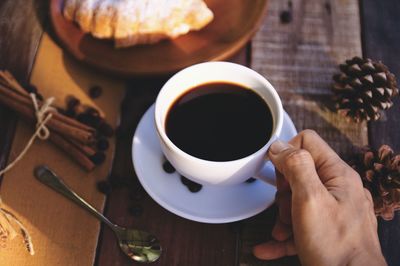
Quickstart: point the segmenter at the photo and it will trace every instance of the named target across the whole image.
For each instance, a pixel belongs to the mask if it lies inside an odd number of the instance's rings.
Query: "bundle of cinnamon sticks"
[[[64,115],[55,109],[51,109],[52,117],[46,125],[50,132],[50,140],[57,146],[67,153],[79,164],[85,169],[89,171],[93,169],[98,164],[104,162],[104,153],[96,150],[97,133],[96,129],[80,122],[77,120]],[[36,125],[36,120],[35,109],[30,95],[8,71],[0,71],[0,103],[19,113],[23,118],[32,124]],[[39,107],[43,102],[38,100]]]

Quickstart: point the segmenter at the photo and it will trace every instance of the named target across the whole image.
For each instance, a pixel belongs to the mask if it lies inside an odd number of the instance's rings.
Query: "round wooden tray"
[[[246,44],[261,23],[266,10],[267,0],[253,0],[249,1],[237,0],[211,0],[205,1],[214,14],[214,19],[208,26],[197,32],[192,32],[172,40],[165,40],[159,43],[151,45],[141,45],[120,49],[114,48],[112,41],[100,40],[82,32],[77,25],[66,20],[62,14],[63,0],[51,0],[50,9],[50,15],[54,30],[62,46],[76,58],[97,68],[111,73],[126,77],[170,74],[188,66],[202,62],[209,61],[226,60]]]

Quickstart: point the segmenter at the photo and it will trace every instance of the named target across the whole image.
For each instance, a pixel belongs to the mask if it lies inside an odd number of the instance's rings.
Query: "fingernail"
[[[270,146],[269,151],[272,155],[276,155],[285,150],[291,147],[291,145],[287,143],[280,140],[277,140]]]

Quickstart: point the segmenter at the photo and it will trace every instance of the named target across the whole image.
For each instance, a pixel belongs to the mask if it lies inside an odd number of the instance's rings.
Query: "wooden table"
[[[112,220],[120,224],[133,226],[154,232],[162,241],[165,248],[163,257],[155,265],[298,265],[297,257],[287,258],[271,262],[259,262],[250,255],[250,248],[255,242],[268,240],[276,213],[276,208],[272,207],[254,218],[230,224],[213,225],[197,223],[180,218],[160,207],[144,192],[136,179],[132,176],[134,172],[131,162],[130,151],[132,135],[141,115],[153,103],[158,90],[168,77],[145,79],[133,79],[128,81],[129,88],[121,108],[122,119],[118,134],[117,151],[112,172],[113,176],[129,183],[129,188],[116,189],[108,196],[105,214]],[[0,4],[0,68],[6,68],[12,71],[21,82],[28,81],[38,45],[44,29],[48,26],[46,1],[32,0],[33,5],[22,0],[2,0]],[[386,63],[395,75],[400,76],[400,55],[396,49],[400,40],[398,29],[400,6],[400,2],[393,0],[381,1],[365,0],[360,2],[360,13],[362,29],[362,51],[364,56],[380,60]],[[400,117],[398,113],[400,103],[398,98],[393,109],[388,111],[385,120],[368,124],[368,140],[371,146],[376,148],[384,143],[391,145],[396,152],[400,152]],[[400,258],[397,245],[400,240],[400,215],[396,215],[395,219],[389,222],[385,222],[379,219],[379,234],[384,255],[390,265],[398,265]],[[96,265],[135,265],[120,252],[109,230],[102,227],[97,250]],[[6,164],[17,119],[16,114],[0,106],[0,169]],[[257,47],[250,42],[240,53],[230,60],[247,65],[257,66]],[[132,188],[135,192],[134,204],[143,208],[143,213],[135,217],[128,214],[129,195]],[[347,1],[340,4],[327,0],[324,4],[327,14],[333,13],[340,14]],[[288,108],[299,128],[314,126],[300,121],[301,117],[294,115],[296,108],[292,109],[288,103]],[[334,140],[329,140],[331,128],[323,126],[316,128],[335,147]],[[293,2],[295,10],[303,10],[308,1],[298,1]],[[310,101],[325,101],[326,95],[313,94]],[[332,19],[331,23],[340,23]],[[296,17],[291,24],[296,23]]]

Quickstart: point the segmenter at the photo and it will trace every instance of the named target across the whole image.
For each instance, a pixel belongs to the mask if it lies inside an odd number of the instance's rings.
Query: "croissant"
[[[114,39],[116,47],[126,47],[138,44],[151,44],[167,38],[174,38],[187,33],[192,30],[200,30],[212,21],[214,15],[212,12],[202,0],[66,0],[64,6],[63,13],[65,18],[70,21],[75,21],[80,27],[85,32],[91,33],[94,37],[104,39]]]

